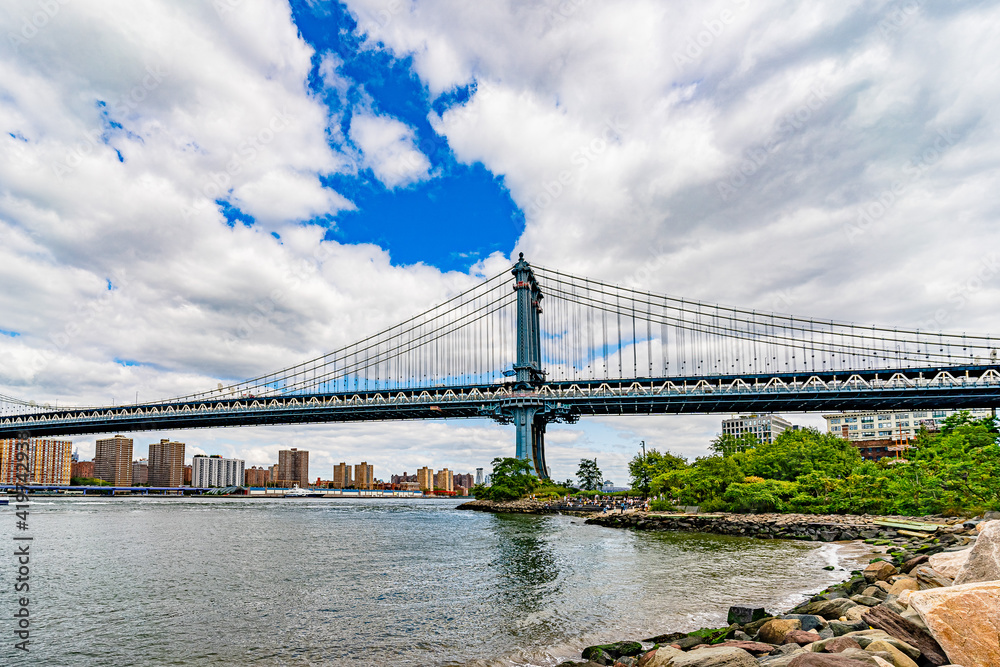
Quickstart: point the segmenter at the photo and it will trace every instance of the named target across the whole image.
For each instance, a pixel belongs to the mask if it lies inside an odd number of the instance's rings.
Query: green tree
[[[812,428],[797,430],[785,430],[771,443],[761,443],[753,449],[740,453],[743,470],[747,475],[783,481],[795,481],[799,476],[815,472],[827,477],[846,478],[861,461],[861,457],[856,447],[846,440],[831,434],[822,433]]]
[[[709,446],[710,451],[719,456],[728,456],[754,448],[760,443],[753,434],[745,433],[739,436],[735,436],[731,434],[722,434],[713,439]]]
[[[652,479],[675,470],[686,468],[688,464],[686,459],[668,452],[662,454],[655,449],[650,449],[645,456],[637,454],[628,464],[632,488],[640,491],[647,496],[652,490]]]
[[[474,489],[476,497],[497,501],[515,500],[529,494],[538,486],[539,480],[534,476],[532,464],[527,461],[511,457],[505,458],[495,458],[492,462],[492,482],[490,487],[478,486]]]
[[[599,490],[603,480],[603,474],[598,467],[596,458],[594,459],[581,459],[576,476],[580,483],[582,489],[590,491]]]

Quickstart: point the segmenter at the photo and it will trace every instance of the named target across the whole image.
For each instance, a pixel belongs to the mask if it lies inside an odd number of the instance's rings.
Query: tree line
[[[901,457],[872,461],[863,459],[854,445],[840,437],[810,429],[783,431],[772,443],[758,442],[751,437],[718,436],[711,445],[712,455],[689,460],[671,453],[653,450],[633,458],[629,465],[633,489],[656,497],[652,509],[666,509],[674,505],[698,505],[703,511],[902,514],[907,515],[946,514],[955,515],[1000,509],[1000,449],[996,422],[994,418],[972,419],[967,411],[947,417],[938,432],[921,431]]]

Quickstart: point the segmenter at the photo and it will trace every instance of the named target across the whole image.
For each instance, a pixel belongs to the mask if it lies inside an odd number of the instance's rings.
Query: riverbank
[[[590,646],[582,651],[584,662],[566,661],[557,667],[590,667],[596,665],[623,667],[856,667],[871,665],[878,667],[996,667],[1000,662],[1000,580],[1000,520],[951,526],[950,536],[963,532],[975,539],[973,548],[951,548],[930,556],[901,549],[890,550],[888,558],[877,558],[845,582],[831,586],[787,611],[777,613],[752,605],[730,607],[726,627],[701,629],[693,632],[671,632],[655,636]]]
[[[1000,521],[982,521],[995,515],[968,520],[938,516],[926,517],[775,514],[690,514],[633,511],[600,513],[585,520],[587,524],[647,531],[675,531],[851,544],[871,549],[871,563],[842,583],[824,589],[801,604],[780,613],[751,605],[730,607],[726,627],[677,632],[586,647],[581,654],[584,662],[564,661],[559,667],[603,665],[626,667],[752,667],[860,667],[864,665],[899,667],[958,665],[965,667],[995,667],[1000,664],[1000,543]],[[556,514],[550,504],[527,500],[499,503],[479,500],[461,505],[460,509],[504,513]]]

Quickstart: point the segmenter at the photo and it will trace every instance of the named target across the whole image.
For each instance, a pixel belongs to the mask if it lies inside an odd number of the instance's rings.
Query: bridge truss
[[[333,352],[276,372],[183,396],[134,405],[52,408],[0,395],[0,438],[252,425],[441,418],[490,418],[516,427],[516,456],[532,461],[539,475],[545,477],[544,434],[549,422],[573,422],[586,415],[701,413],[993,407],[1000,401],[1000,369],[993,337],[858,325],[709,304],[612,285],[528,264],[522,256],[509,274],[505,272],[395,326]]]

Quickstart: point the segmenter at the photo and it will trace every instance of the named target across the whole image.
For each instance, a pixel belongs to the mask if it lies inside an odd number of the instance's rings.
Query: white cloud
[[[430,163],[426,156],[416,148],[414,130],[398,120],[385,116],[379,116],[368,113],[362,113],[352,117],[349,135],[352,141],[359,146],[363,154],[363,161],[366,166],[371,168],[378,179],[389,188],[393,188],[410,185],[428,177]]]

